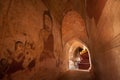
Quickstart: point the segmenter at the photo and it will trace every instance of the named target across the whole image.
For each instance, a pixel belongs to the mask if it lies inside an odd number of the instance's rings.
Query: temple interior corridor
[[[120,0],[0,0],[0,80],[120,80]]]

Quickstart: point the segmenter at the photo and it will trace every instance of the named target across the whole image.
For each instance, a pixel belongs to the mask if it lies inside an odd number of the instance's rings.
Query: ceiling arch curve
[[[63,44],[64,44],[71,39],[78,38],[80,38],[80,40],[83,40],[81,41],[86,42],[87,38],[86,27],[85,26],[85,22],[79,13],[75,11],[68,11],[64,17],[62,23],[62,34]]]

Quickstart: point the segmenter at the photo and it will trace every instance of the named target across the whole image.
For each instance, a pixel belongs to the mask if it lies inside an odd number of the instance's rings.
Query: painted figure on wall
[[[54,54],[54,40],[52,32],[53,25],[53,21],[49,11],[44,11],[43,16],[43,29],[41,31],[43,38],[44,44],[43,42],[44,46],[43,50],[40,56],[40,61],[42,61],[47,58],[54,58],[55,57]]]
[[[33,54],[34,54],[34,48],[35,50],[34,42],[31,42],[27,40],[26,39],[25,43],[21,41],[16,41],[14,47],[14,51],[12,51],[8,49],[6,50],[7,54],[8,54],[6,58],[1,58],[0,61],[0,79],[4,78],[5,75],[9,76],[7,78],[11,79],[11,74],[12,74],[18,71],[22,71],[27,70],[31,71],[33,68],[34,66],[35,68],[35,58]]]
[[[35,66],[35,62],[34,49],[34,42],[29,42],[31,41],[26,40],[24,46],[24,50],[25,48],[24,52],[25,58],[23,63],[23,67],[30,70]]]
[[[8,70],[9,68],[8,60],[4,58],[3,57],[0,61],[0,80],[2,79]]]
[[[1,75],[0,79],[2,79],[6,74],[10,80],[11,78],[11,74],[12,74],[20,70],[23,70],[24,69],[22,65],[23,61],[24,63],[24,57],[25,59],[24,54],[24,46],[23,42],[19,41],[18,41],[16,42],[15,43],[15,52],[13,52],[8,49],[7,50],[8,55],[6,56],[9,56],[5,59],[6,58],[2,58],[0,61],[0,77]]]
[[[18,40],[15,44],[15,53],[13,55],[16,61],[19,62],[22,60],[23,60],[24,56],[24,46],[23,42],[19,41]]]

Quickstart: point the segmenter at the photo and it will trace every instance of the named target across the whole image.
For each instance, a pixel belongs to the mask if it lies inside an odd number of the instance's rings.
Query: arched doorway
[[[63,45],[65,56],[65,61],[69,61],[65,63],[67,67],[67,70],[79,70],[88,71],[90,70],[92,65],[91,64],[91,60],[89,51],[85,43],[87,42],[88,38],[86,30],[85,23],[81,16],[80,15],[80,14],[75,11],[71,11],[67,12],[63,19],[62,24],[62,37]]]
[[[89,50],[85,44],[81,41],[78,39],[75,39],[68,41],[65,46],[65,51],[68,57],[68,70],[76,70],[87,71],[91,70],[92,64],[91,63],[91,59]]]

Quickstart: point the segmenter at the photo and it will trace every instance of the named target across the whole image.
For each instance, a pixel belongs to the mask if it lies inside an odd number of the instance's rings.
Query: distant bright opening
[[[89,52],[86,46],[83,44],[77,41],[75,41],[75,43],[74,41],[72,45],[71,43],[71,47],[69,49],[69,70],[78,70],[89,71],[91,68],[91,60]]]

